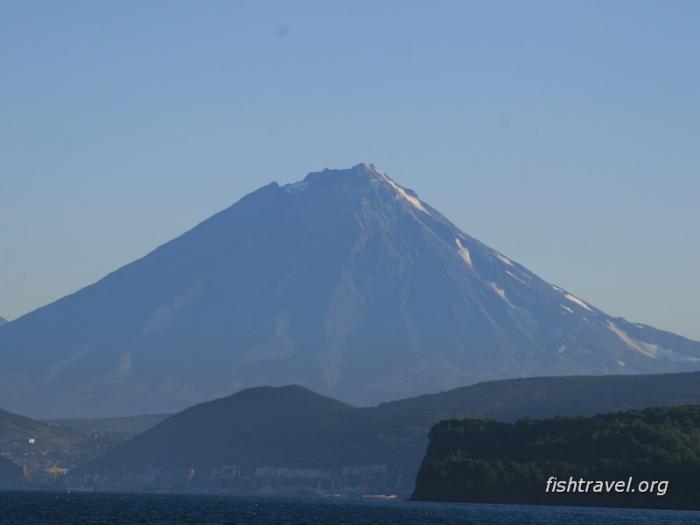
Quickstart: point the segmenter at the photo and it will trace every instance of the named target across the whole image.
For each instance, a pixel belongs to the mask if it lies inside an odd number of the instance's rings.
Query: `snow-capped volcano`
[[[348,169],[317,172],[294,184],[265,186],[139,260],[120,269],[96,283],[6,325],[0,331],[0,394],[6,409],[42,416],[83,416],[171,411],[248,386],[298,383],[349,402],[363,404],[437,391],[486,379],[541,375],[657,372],[700,368],[700,343],[669,333],[609,316],[585,300],[543,280],[518,263],[464,233],[416,195],[367,163]]]

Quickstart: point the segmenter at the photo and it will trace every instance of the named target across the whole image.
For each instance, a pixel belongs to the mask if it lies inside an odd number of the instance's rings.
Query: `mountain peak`
[[[237,400],[254,400],[259,403],[271,402],[278,403],[283,401],[287,402],[296,403],[303,402],[311,400],[315,403],[326,403],[336,408],[342,409],[351,408],[351,406],[347,404],[327,396],[325,396],[303,386],[295,384],[280,386],[260,386],[248,388],[239,391],[224,399]]]
[[[307,189],[313,185],[327,186],[345,183],[367,184],[371,180],[379,178],[379,173],[375,170],[371,164],[361,163],[353,166],[347,169],[332,169],[326,168],[321,171],[308,173],[304,179],[299,181],[281,186],[284,190],[290,193],[300,193]]]
[[[351,171],[365,174],[374,180],[384,180],[388,179],[387,175],[376,167],[373,163],[367,163],[363,162],[355,165],[348,170]]]
[[[398,184],[385,173],[376,168],[373,163],[359,163],[347,169],[326,169],[322,171],[309,173],[303,180],[288,184],[282,187],[287,193],[301,193],[313,186],[326,187],[341,184],[349,184],[362,189],[367,189],[375,185],[382,187],[391,195],[413,208],[431,216],[431,213],[415,192]]]
[[[371,174],[375,175],[379,175],[380,173],[376,168],[373,163],[362,162],[355,165],[350,168],[351,171],[362,171]]]

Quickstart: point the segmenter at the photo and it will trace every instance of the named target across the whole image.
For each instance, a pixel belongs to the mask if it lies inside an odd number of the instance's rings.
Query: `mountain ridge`
[[[511,423],[525,417],[543,419],[559,416],[583,416],[656,406],[700,405],[700,372],[673,374],[531,378],[491,381],[444,392],[384,403],[374,407],[352,407],[299,386],[273,387],[254,387],[229,396],[190,407],[79,468],[78,476],[113,476],[123,472],[134,473],[154,468],[163,473],[193,469],[201,475],[204,483],[212,470],[231,464],[252,473],[257,467],[281,467],[303,469],[338,469],[372,465],[385,465],[390,483],[402,478],[401,491],[410,492],[428,441],[428,430],[439,421],[452,418],[484,418]]]

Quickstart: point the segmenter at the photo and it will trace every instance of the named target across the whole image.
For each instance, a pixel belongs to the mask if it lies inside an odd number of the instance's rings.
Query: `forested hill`
[[[585,417],[559,417],[543,420],[523,419],[513,424],[480,419],[446,420],[435,425],[431,431],[429,447],[417,478],[413,499],[424,500],[571,505],[700,509],[700,406],[686,406],[648,409]],[[596,492],[592,484],[585,493],[546,492],[547,482],[552,476],[559,480],[612,481],[634,479],[630,486],[634,492],[602,491]],[[664,495],[660,489],[644,492],[639,481],[669,481]]]

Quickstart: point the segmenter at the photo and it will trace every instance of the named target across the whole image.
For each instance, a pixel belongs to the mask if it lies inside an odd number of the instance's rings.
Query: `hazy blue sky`
[[[0,314],[11,319],[91,282],[147,252],[269,181],[290,182],[318,169],[372,162],[446,215],[468,233],[610,313],[700,339],[700,227],[700,2],[665,1],[497,2],[330,2],[0,1]]]

